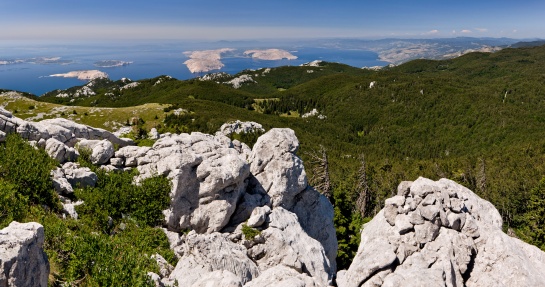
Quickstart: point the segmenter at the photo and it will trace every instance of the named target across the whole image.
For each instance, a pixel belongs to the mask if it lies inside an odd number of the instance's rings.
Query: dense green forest
[[[195,79],[184,81],[163,77],[141,81],[137,88],[119,89],[124,83],[107,81],[101,84],[96,96],[73,99],[59,98],[51,93],[37,100],[72,105],[115,107],[136,105],[152,102],[172,104],[187,111],[184,115],[170,117],[157,127],[160,131],[188,132],[197,131],[213,133],[225,122],[233,120],[256,121],[266,128],[287,127],[294,129],[301,143],[300,155],[304,160],[312,183],[317,186],[327,186],[334,206],[339,245],[339,269],[347,267],[357,248],[360,226],[379,211],[385,199],[395,194],[397,185],[403,180],[415,180],[419,175],[435,179],[445,177],[458,181],[494,204],[503,216],[506,231],[532,244],[545,248],[544,204],[545,136],[545,46],[502,50],[495,53],[474,53],[443,61],[417,60],[395,67],[388,67],[377,71],[360,69],[340,64],[323,62],[317,67],[281,67],[268,70],[244,71],[239,74],[222,78],[223,82],[244,74],[252,76],[255,82],[247,82],[237,90],[225,83]],[[327,157],[329,178],[323,178],[319,162]],[[316,108],[323,117],[300,117]],[[330,184],[321,184],[328,179]]]

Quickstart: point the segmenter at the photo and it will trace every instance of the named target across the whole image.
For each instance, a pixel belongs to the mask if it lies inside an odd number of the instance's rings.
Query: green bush
[[[125,220],[118,225],[115,234],[109,235],[100,232],[96,232],[81,220],[61,219],[55,214],[35,206],[27,220],[39,222],[45,226],[45,241],[44,248],[48,256],[51,268],[50,285],[55,286],[123,286],[155,286],[150,283],[146,272],[158,272],[158,267],[155,261],[151,259],[151,255],[158,253],[164,257],[169,263],[176,265],[176,260],[173,251],[169,249],[169,244],[165,234],[162,230],[145,226],[140,226],[129,220]],[[123,229],[119,228],[121,224],[125,225]]]
[[[252,240],[253,238],[261,233],[260,231],[245,224],[243,224],[242,228],[242,232],[246,240]]]
[[[20,221],[25,217],[26,211],[28,207],[28,199],[24,196],[17,192],[17,186],[8,182],[0,178],[0,229],[6,227],[12,221]]]
[[[28,198],[29,202],[33,204],[44,204],[58,211],[60,207],[58,198],[53,188],[49,172],[56,167],[56,161],[50,158],[43,149],[37,149],[31,146],[17,134],[9,134],[4,144],[0,144],[0,178],[12,184],[17,193],[22,197]]]
[[[93,226],[102,228],[104,232],[109,233],[111,228],[108,225],[108,216],[114,220],[118,220],[128,216],[148,226],[155,226],[161,223],[163,217],[162,210],[166,209],[170,202],[170,182],[165,176],[159,176],[145,179],[140,182],[140,185],[133,185],[133,177],[137,174],[136,171],[132,172],[112,172],[108,173],[102,170],[96,170],[99,179],[95,188],[88,188],[81,190],[76,190],[76,196],[84,200],[85,204],[77,207],[77,211],[82,214],[82,220],[89,220]]]

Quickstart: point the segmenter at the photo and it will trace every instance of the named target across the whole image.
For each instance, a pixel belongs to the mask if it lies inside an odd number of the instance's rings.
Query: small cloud
[[[435,29],[424,33],[421,34],[423,35],[435,35],[439,33],[439,30]]]
[[[473,28],[477,31],[480,32],[484,33],[482,32],[486,32],[489,30],[486,28]]]
[[[511,32],[516,33],[519,31],[516,29],[515,29]]]
[[[459,32],[467,34],[472,33],[472,31],[467,29],[465,29]]]
[[[456,34],[458,32],[456,30],[452,30],[452,34]]]

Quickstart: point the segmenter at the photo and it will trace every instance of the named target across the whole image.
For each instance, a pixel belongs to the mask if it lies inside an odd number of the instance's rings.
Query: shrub
[[[108,216],[115,220],[120,220],[125,216],[129,216],[138,222],[150,226],[155,226],[161,223],[163,217],[162,210],[166,209],[170,202],[170,182],[165,176],[159,176],[145,179],[140,182],[140,185],[133,185],[133,178],[137,172],[115,172],[107,173],[102,170],[97,170],[97,174],[99,178],[96,187],[76,191],[76,196],[84,200],[85,204],[78,207],[78,211],[82,216],[82,220],[89,220],[93,226],[102,228],[105,233],[109,233],[111,228],[108,225]]]
[[[260,231],[245,224],[243,224],[242,228],[242,232],[246,240],[252,240],[253,238],[261,233]]]
[[[30,145],[17,134],[11,134],[7,136],[5,143],[0,145],[0,178],[12,184],[12,188],[22,197],[28,198],[29,202],[35,204],[44,204],[56,210],[59,210],[59,200],[53,188],[50,176],[50,171],[56,167],[56,161],[50,158],[46,152],[42,149],[36,149]]]
[[[26,211],[28,204],[28,199],[24,196],[17,192],[17,187],[14,185],[1,179],[0,180],[0,229],[6,227],[12,220],[21,221],[26,213]]]

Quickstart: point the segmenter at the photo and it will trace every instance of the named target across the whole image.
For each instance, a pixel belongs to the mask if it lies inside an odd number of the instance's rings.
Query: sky
[[[0,0],[0,41],[86,41],[161,40],[222,40],[335,38],[445,38],[465,36],[478,37],[545,38],[545,1],[465,0],[454,1],[428,0],[322,1],[290,0],[259,1],[191,0],[48,0]]]

